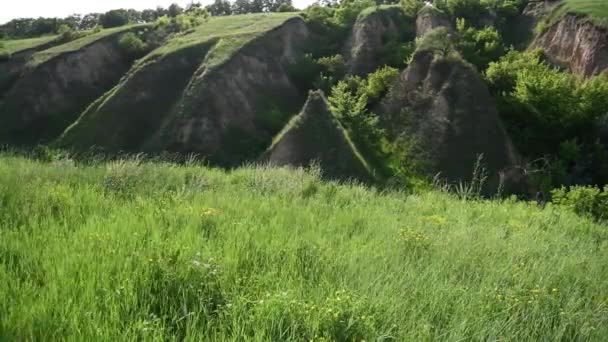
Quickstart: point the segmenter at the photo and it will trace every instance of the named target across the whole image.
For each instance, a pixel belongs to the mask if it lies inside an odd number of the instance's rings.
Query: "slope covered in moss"
[[[355,179],[363,181],[370,181],[374,178],[368,165],[352,142],[344,128],[331,111],[322,91],[310,92],[308,99],[301,112],[289,122],[281,133],[275,137],[273,144],[265,153],[262,160],[278,166],[308,167],[312,164],[317,164],[321,169],[324,175],[331,179]]]

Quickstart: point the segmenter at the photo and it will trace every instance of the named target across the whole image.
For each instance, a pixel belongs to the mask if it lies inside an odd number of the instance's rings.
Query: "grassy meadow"
[[[37,340],[109,340],[372,341],[490,340],[495,341],[602,341],[608,334],[608,229],[556,207],[516,201],[465,201],[441,192],[410,194],[321,181],[316,171],[247,167],[228,172],[193,164],[182,165],[127,160],[81,164],[65,158],[43,163],[6,153],[0,156],[0,341]]]

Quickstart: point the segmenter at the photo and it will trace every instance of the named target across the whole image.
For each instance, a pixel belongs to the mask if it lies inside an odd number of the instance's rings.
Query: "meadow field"
[[[340,184],[321,180],[318,171],[247,167],[228,172],[192,163],[183,165],[134,159],[80,164],[66,158],[42,162],[7,153],[0,156],[0,341],[40,340],[105,341],[121,340],[352,341],[464,341],[602,341],[608,336],[608,236],[607,228],[555,206],[513,200],[464,200],[437,190],[416,194],[393,190],[382,191],[355,184]]]

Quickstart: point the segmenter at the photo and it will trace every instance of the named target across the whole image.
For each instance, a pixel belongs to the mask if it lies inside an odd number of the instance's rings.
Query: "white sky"
[[[177,3],[184,8],[191,0],[0,0],[0,25],[15,18],[32,17],[65,17],[71,14],[83,14],[95,12],[104,12],[111,9],[126,8],[133,8],[139,10],[160,6],[167,7],[173,3]],[[303,8],[315,1],[313,0],[293,0],[294,7]],[[197,0],[204,5],[210,4],[214,0]]]

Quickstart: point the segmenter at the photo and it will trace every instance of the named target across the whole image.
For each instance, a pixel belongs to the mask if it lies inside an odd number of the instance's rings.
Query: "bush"
[[[457,20],[457,28],[456,47],[462,54],[465,59],[477,67],[481,71],[485,70],[491,62],[497,61],[507,51],[503,44],[501,35],[494,27],[486,27],[482,29],[477,29],[467,26],[466,20],[461,18]]]
[[[608,187],[600,188],[589,186],[576,186],[568,189],[564,187],[552,191],[552,200],[554,204],[566,207],[567,208],[582,216],[590,217],[599,221],[602,221],[608,218]]]
[[[365,90],[368,100],[371,103],[375,102],[379,100],[388,92],[389,88],[395,80],[399,75],[398,69],[386,66],[377,70],[373,74],[368,75],[367,84]]]
[[[75,31],[69,26],[64,24],[60,26],[57,32],[60,35],[59,40],[62,42],[68,42],[78,38],[78,33]]]
[[[418,38],[416,41],[417,50],[430,51],[439,55],[442,57],[447,57],[451,55],[454,51],[454,47],[452,42],[450,38],[450,34],[447,28],[443,27],[439,27],[429,32],[422,37]]]
[[[479,20],[483,13],[485,9],[483,5],[480,0],[447,0],[446,4],[450,14],[456,18],[464,18],[470,21],[475,23]]]
[[[491,63],[485,74],[486,79],[491,90],[497,97],[499,110],[515,143],[529,160],[543,159],[551,161],[549,181],[542,188],[552,188],[565,184],[606,184],[606,159],[598,151],[598,141],[601,137],[597,124],[606,113],[608,106],[608,77],[604,75],[585,79],[553,67],[543,61],[541,51],[524,52],[510,52],[497,62]],[[572,142],[577,142],[576,158],[572,158],[573,153]]]
[[[119,46],[122,51],[126,54],[131,57],[137,58],[143,56],[146,52],[148,48],[146,43],[139,38],[134,32],[129,32],[122,35],[119,41]]]
[[[400,4],[402,5],[403,10],[408,16],[415,17],[419,12],[425,5],[424,1],[422,0],[401,0]]]

